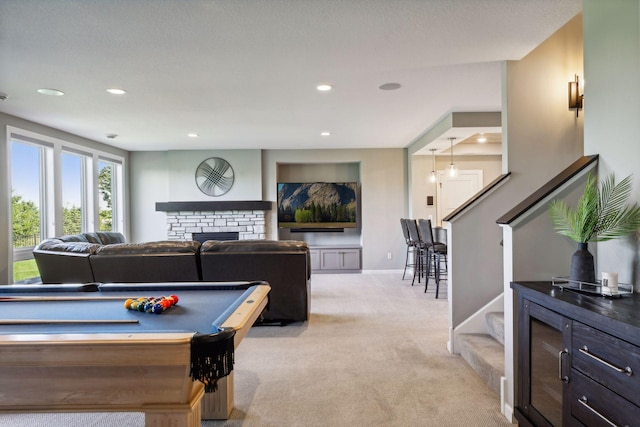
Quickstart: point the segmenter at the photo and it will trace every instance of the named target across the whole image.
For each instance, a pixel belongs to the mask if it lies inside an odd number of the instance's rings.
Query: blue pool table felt
[[[59,333],[63,334],[80,333],[125,333],[148,332],[195,332],[207,334],[217,332],[219,327],[252,290],[252,284],[247,282],[229,283],[205,283],[199,282],[194,284],[185,283],[143,284],[119,284],[93,292],[53,292],[39,293],[27,292],[0,293],[0,298],[26,296],[30,298],[36,296],[62,298],[71,297],[106,298],[94,300],[75,300],[0,302],[0,319],[97,320],[137,320],[138,323],[70,324],[0,325],[0,334],[20,334]],[[142,312],[125,309],[124,303],[127,298],[168,296],[173,294],[178,295],[179,303],[160,314]],[[123,290],[132,287],[136,290]]]

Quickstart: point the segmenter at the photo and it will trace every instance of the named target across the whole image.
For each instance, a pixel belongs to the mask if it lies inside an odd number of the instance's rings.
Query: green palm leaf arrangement
[[[640,228],[640,207],[635,203],[631,205],[627,204],[631,190],[631,175],[616,184],[614,174],[610,175],[604,179],[599,188],[596,177],[589,174],[584,192],[574,209],[570,208],[564,201],[554,200],[550,205],[550,215],[556,231],[574,241],[580,243],[605,241],[630,235]]]

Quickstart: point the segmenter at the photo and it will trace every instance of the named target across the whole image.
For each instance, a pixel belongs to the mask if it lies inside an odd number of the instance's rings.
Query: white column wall
[[[599,154],[599,176],[603,177],[614,171],[617,180],[633,174],[633,201],[640,202],[640,11],[640,0],[584,0],[585,105],[584,109],[585,137],[585,154]],[[636,236],[597,244],[596,271],[618,271],[620,282],[634,285],[636,289],[640,288],[640,244]]]
[[[237,185],[250,190],[239,195],[230,191],[228,200],[264,200],[273,202],[275,208],[278,163],[302,164],[327,164],[326,181],[337,179],[331,175],[331,164],[356,163],[360,164],[361,204],[360,225],[359,234],[343,233],[330,233],[314,236],[314,244],[328,244],[357,243],[363,245],[363,270],[401,270],[404,264],[405,245],[399,220],[407,211],[407,182],[406,149],[364,149],[360,150],[264,150],[256,157],[254,150],[194,151],[182,153],[152,152],[131,152],[132,235],[134,241],[160,240],[166,238],[166,220],[164,212],[155,212],[155,202],[175,201],[179,196],[184,202],[187,193],[194,190],[182,188],[192,185],[190,178],[196,169],[192,160],[214,156],[226,158],[235,169],[236,159],[242,159],[244,173],[236,175]],[[276,215],[267,213],[266,239],[277,239],[278,233]],[[178,153],[181,161],[172,161]],[[387,258],[388,251],[392,253],[392,259]],[[182,176],[180,184],[175,176]]]

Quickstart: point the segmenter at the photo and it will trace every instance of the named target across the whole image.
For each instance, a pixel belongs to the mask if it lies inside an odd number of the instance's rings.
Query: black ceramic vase
[[[573,254],[571,262],[569,278],[570,281],[575,281],[591,283],[595,283],[595,271],[593,255],[588,250],[587,243],[578,243],[578,250]]]

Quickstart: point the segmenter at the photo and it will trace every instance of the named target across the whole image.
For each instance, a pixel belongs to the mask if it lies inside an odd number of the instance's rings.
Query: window
[[[10,133],[10,150],[12,219],[11,224],[12,248],[10,261],[12,282],[28,283],[38,281],[39,273],[31,251],[43,238],[94,231],[124,231],[123,174],[123,159],[114,156],[102,157],[104,153],[86,147],[47,137],[31,136],[25,130],[26,135]]]
[[[62,234],[66,235],[79,233],[86,230],[86,211],[85,182],[86,182],[84,170],[86,165],[86,160],[84,156],[73,153],[62,151],[62,207],[63,227]]]
[[[52,150],[44,146],[11,140],[11,177],[12,189],[11,198],[12,220],[13,276],[13,282],[29,282],[37,279],[39,275],[32,253],[33,248],[41,241],[46,225],[46,209],[43,209],[46,198],[44,186],[45,176],[45,150]]]
[[[116,226],[122,219],[122,204],[120,203],[122,191],[119,186],[122,182],[122,165],[118,162],[101,159],[98,162],[98,192],[100,195],[99,205],[100,223],[100,231],[115,231],[121,228]]]

